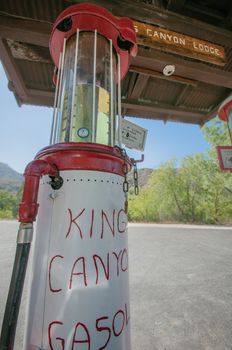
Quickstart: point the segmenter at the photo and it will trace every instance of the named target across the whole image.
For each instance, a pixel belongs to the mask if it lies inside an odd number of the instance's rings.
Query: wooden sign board
[[[139,45],[142,45],[162,49],[188,57],[222,66],[226,63],[224,47],[208,42],[204,41],[179,33],[175,32],[156,26],[134,21],[134,26],[137,36],[137,41]]]
[[[220,169],[223,171],[231,171],[232,173],[232,146],[217,146],[216,148],[217,150],[219,162]]]

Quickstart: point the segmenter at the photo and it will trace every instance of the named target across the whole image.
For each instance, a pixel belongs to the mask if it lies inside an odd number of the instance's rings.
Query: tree
[[[214,118],[203,126],[202,131],[206,140],[211,146],[211,147],[208,153],[210,157],[216,159],[217,157],[216,150],[216,146],[230,145],[231,144],[228,130],[227,125],[225,122],[223,122],[217,118]]]
[[[10,219],[14,217],[13,213],[13,209],[16,204],[16,197],[13,193],[2,190],[0,190],[0,218],[6,218]]]
[[[153,171],[148,186],[140,191],[140,196],[136,197],[134,196],[130,197],[129,206],[129,219],[137,221],[181,222],[212,223],[226,223],[231,221],[232,215],[232,196],[228,189],[232,188],[232,175],[220,172],[216,159],[210,159],[207,155],[201,154],[196,154],[198,155],[185,157],[178,168],[174,160],[165,163],[160,168]]]

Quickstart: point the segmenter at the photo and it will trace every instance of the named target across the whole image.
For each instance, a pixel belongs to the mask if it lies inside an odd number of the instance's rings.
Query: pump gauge
[[[85,138],[89,136],[89,130],[86,128],[79,128],[77,132],[77,135],[81,138]]]

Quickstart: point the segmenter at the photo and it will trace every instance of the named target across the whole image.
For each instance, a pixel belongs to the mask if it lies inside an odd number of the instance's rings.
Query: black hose
[[[11,279],[5,311],[2,326],[0,342],[0,350],[13,350],[16,330],[17,322],[23,289],[24,281],[26,273],[28,258],[30,250],[30,243],[18,243],[17,245],[14,263],[12,275]]]

